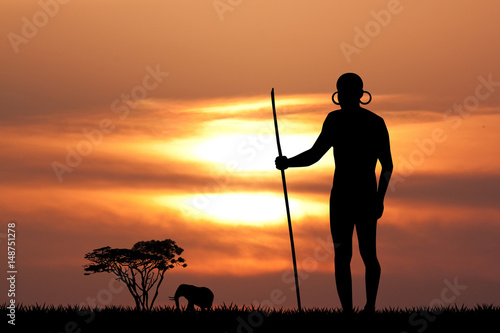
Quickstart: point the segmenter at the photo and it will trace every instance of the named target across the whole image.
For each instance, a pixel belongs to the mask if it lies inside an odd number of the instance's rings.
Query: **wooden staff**
[[[290,240],[292,255],[293,264],[295,281],[297,300],[298,306],[298,310],[301,311],[301,306],[297,268],[295,250],[293,235],[291,220],[287,190],[286,183],[285,174],[284,170],[281,170],[281,175],[283,187],[285,202]],[[280,157],[282,156],[282,152],[280,143],[278,127],[276,111],[275,104],[274,92],[274,88],[272,88],[271,95],[275,129],[278,152]]]

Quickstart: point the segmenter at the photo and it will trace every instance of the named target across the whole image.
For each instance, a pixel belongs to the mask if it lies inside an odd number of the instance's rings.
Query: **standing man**
[[[337,81],[337,91],[332,97],[333,103],[340,105],[341,109],[328,114],[324,122],[322,130],[312,148],[292,158],[282,157],[275,158],[276,168],[282,170],[291,167],[301,167],[313,165],[332,147],[334,148],[335,170],[330,200],[330,225],[335,251],[335,274],[337,290],[344,313],[349,314],[353,311],[351,270],[350,265],[352,254],[352,241],[354,226],[357,232],[360,254],[365,266],[365,280],[367,301],[363,311],[367,313],[374,313],[381,271],[376,252],[376,234],[377,220],[382,216],[384,208],[384,200],[393,168],[388,132],[384,120],[379,116],[359,105],[364,92],[369,93],[363,90],[363,82],[356,73],[344,73]],[[377,189],[375,169],[378,159],[382,166]],[[338,103],[334,100],[338,93]]]

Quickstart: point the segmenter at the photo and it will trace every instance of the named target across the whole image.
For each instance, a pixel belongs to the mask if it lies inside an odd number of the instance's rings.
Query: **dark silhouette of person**
[[[371,101],[371,94],[363,90],[363,80],[355,73],[345,73],[337,80],[337,90],[332,97],[333,103],[340,105],[341,109],[329,113],[324,122],[321,133],[311,148],[292,158],[284,156],[275,159],[276,169],[284,170],[289,167],[302,167],[314,164],[333,146],[335,168],[330,200],[330,224],[335,253],[334,264],[337,290],[344,314],[349,314],[353,311],[351,271],[350,266],[352,254],[352,240],[354,227],[356,227],[360,253],[365,267],[365,281],[367,301],[363,313],[374,313],[381,271],[376,252],[376,236],[377,220],[382,216],[384,208],[384,200],[393,168],[388,131],[384,119],[359,105],[367,104]],[[378,159],[382,167],[377,189],[375,169]],[[367,103],[360,102],[365,92],[370,98]],[[339,102],[334,101],[337,93]]]

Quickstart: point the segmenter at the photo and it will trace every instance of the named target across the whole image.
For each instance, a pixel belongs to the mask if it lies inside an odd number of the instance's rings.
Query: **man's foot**
[[[354,314],[354,312],[352,308],[350,309],[342,309],[342,317],[348,319],[352,319]]]
[[[359,312],[360,315],[369,316],[374,315],[375,313],[375,307],[367,306],[365,306],[364,309]]]

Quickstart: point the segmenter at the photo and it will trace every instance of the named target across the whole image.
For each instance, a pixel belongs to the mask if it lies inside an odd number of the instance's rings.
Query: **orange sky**
[[[107,289],[111,275],[83,276],[84,253],[103,246],[130,247],[139,240],[173,238],[183,249],[189,267],[168,272],[157,304],[170,304],[167,298],[181,282],[212,287],[216,304],[264,302],[276,288],[285,292],[284,306],[295,306],[289,245],[279,172],[274,169],[276,149],[269,92],[275,87],[283,152],[290,157],[312,146],[328,113],[336,108],[330,101],[338,76],[346,71],[360,74],[374,99],[368,108],[384,118],[390,133],[395,170],[387,196],[385,213],[379,224],[378,239],[382,276],[378,306],[424,306],[441,295],[445,279],[469,286],[456,300],[457,304],[498,303],[499,264],[500,134],[500,49],[496,46],[499,24],[495,16],[500,7],[496,1],[473,2],[383,1],[242,1],[229,6],[228,1],[72,1],[64,4],[49,0],[0,3],[0,49],[1,166],[0,222],[17,221],[18,302],[29,303],[79,304]],[[287,170],[287,177],[304,306],[339,306],[334,286],[332,245],[328,222],[328,199],[334,167],[331,150],[319,163],[307,169]],[[355,305],[364,304],[363,265],[356,250],[353,265]],[[125,291],[114,294],[110,304],[133,304]],[[0,231],[2,248],[5,252],[5,231]]]

